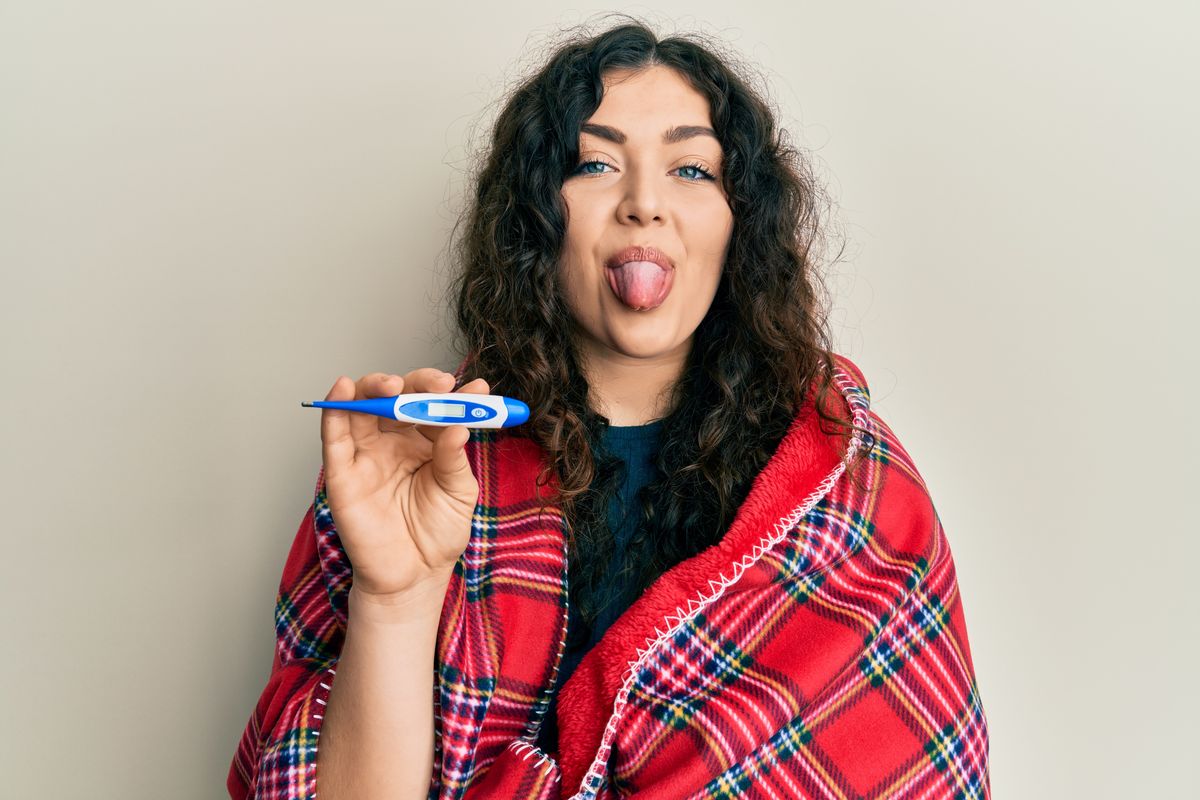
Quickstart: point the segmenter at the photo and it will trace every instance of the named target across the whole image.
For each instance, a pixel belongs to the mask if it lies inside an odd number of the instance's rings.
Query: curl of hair
[[[466,355],[460,383],[485,376],[493,393],[519,397],[532,409],[529,421],[503,434],[530,438],[547,454],[537,482],[543,509],[553,501],[564,518],[569,552],[570,598],[585,623],[583,638],[608,600],[599,593],[612,559],[613,539],[605,515],[620,486],[622,463],[599,447],[608,420],[588,407],[589,388],[572,341],[573,321],[555,276],[568,222],[560,187],[577,165],[580,127],[601,104],[607,71],[664,66],[677,70],[707,101],[724,153],[722,179],[735,220],[726,262],[714,302],[698,327],[683,373],[666,399],[655,477],[638,495],[641,516],[621,569],[632,580],[628,603],[670,567],[720,541],[758,475],[799,413],[806,408],[820,414],[822,429],[848,440],[857,428],[839,409],[825,303],[815,265],[825,198],[801,152],[789,145],[771,110],[729,56],[717,56],[718,47],[691,34],[660,39],[642,22],[630,19],[597,34],[577,30],[558,46],[537,72],[514,88],[501,106],[484,153],[473,172],[468,202],[455,227],[453,278],[449,290],[456,298],[456,350]],[[559,489],[553,498],[540,492],[553,470]]]

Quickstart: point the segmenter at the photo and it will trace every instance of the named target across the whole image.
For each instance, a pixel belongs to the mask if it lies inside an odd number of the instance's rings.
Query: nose
[[[655,177],[647,170],[632,170],[625,184],[625,190],[617,207],[617,217],[620,222],[639,222],[643,224],[665,221],[666,211],[664,197],[660,187],[655,184]]]

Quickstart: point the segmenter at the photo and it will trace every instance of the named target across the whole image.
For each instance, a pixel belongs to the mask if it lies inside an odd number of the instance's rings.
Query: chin
[[[614,334],[610,330],[608,346],[617,352],[633,358],[652,358],[665,356],[677,350],[683,342],[677,338],[675,325],[664,325],[656,329],[652,326],[643,326],[636,330],[622,331]]]

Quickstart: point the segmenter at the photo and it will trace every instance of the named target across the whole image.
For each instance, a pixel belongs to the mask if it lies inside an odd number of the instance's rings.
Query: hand
[[[471,431],[464,425],[442,426],[416,424],[342,410],[322,409],[321,431],[326,492],[335,525],[353,569],[353,586],[357,594],[385,603],[398,600],[413,590],[426,588],[430,581],[446,583],[468,542],[479,489],[464,449]],[[422,392],[450,392],[454,383],[454,375],[432,368],[419,368],[402,377],[375,372],[354,383],[344,376],[338,378],[325,399],[350,400]],[[488,394],[491,389],[481,377],[460,387],[457,392]]]

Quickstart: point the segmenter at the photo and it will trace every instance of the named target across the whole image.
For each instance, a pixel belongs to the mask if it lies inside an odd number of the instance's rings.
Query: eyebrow
[[[699,136],[708,136],[719,140],[715,131],[711,127],[692,125],[683,125],[670,128],[663,135],[663,144],[673,144]],[[626,134],[610,126],[591,123],[584,123],[581,127],[581,133],[588,133],[618,144],[624,144],[627,140]]]

